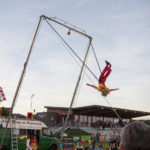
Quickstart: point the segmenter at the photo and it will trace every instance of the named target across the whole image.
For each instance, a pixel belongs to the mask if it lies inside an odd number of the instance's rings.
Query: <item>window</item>
[[[42,130],[42,134],[45,136],[50,136],[51,134],[48,128],[43,128]]]

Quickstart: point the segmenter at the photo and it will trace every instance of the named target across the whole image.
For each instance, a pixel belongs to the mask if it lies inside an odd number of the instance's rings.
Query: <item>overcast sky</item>
[[[102,70],[105,65],[105,60],[111,61],[112,66],[112,72],[105,85],[110,88],[118,88],[121,90],[113,92],[107,96],[107,99],[113,107],[137,110],[150,112],[150,41],[150,0],[95,0],[34,0],[30,1],[24,0],[15,0],[11,1],[5,0],[0,0],[0,67],[1,71],[0,78],[0,85],[3,89],[7,100],[0,104],[0,106],[10,107],[12,102],[13,98],[26,57],[31,44],[32,39],[40,17],[43,14],[49,17],[56,17],[72,24],[86,31],[93,39],[92,43]],[[44,106],[69,107],[80,70],[81,64],[75,56],[70,54],[70,52],[48,24],[43,20],[37,37],[21,89],[13,112],[25,114],[34,109],[38,112],[45,111]],[[97,80],[85,69],[86,74],[84,73],[81,80],[80,87],[75,100],[74,107],[92,105],[102,105],[109,106],[99,92],[92,88],[86,86],[86,83],[97,85]],[[87,38],[72,31],[70,36],[67,35],[67,29],[52,22],[50,22],[53,26],[83,60],[88,43]],[[91,48],[88,57],[87,64],[94,74],[99,78],[100,72]],[[32,101],[32,109],[31,106],[31,99]]]

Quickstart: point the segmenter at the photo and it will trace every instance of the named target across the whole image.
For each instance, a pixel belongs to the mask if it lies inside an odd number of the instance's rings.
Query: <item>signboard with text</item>
[[[8,128],[24,129],[27,129],[40,130],[42,129],[42,122],[38,121],[23,120],[11,119],[10,119],[8,124]],[[4,127],[5,128],[7,123],[7,119],[3,119],[2,123],[2,127]]]
[[[66,136],[64,137],[63,138],[63,150],[73,150],[74,148],[73,137],[71,136]]]

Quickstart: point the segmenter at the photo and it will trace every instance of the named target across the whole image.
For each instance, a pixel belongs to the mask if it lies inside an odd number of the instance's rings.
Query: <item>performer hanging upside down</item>
[[[104,96],[106,96],[110,93],[108,92],[114,91],[119,89],[115,88],[117,89],[110,89],[105,86],[105,83],[107,78],[111,72],[112,70],[111,69],[111,65],[108,61],[104,61],[106,62],[106,65],[99,78],[99,83],[98,81],[99,86],[100,87],[98,87],[94,85],[87,84],[87,85],[92,87],[96,89],[101,92],[102,92],[103,97]]]

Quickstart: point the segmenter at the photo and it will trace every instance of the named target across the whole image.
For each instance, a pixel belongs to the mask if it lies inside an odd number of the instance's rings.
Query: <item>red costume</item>
[[[111,72],[112,71],[110,65],[108,64],[107,63],[101,74],[99,78],[99,84],[103,85],[105,88],[105,82],[107,78]]]
[[[111,69],[111,65],[108,61],[104,61],[106,62],[106,65],[101,74],[99,78],[99,86],[98,87],[94,85],[87,84],[87,85],[92,87],[96,89],[101,92],[102,92],[103,97],[104,96],[106,96],[110,93],[108,92],[114,91],[119,89],[115,88],[117,89],[110,89],[105,86],[105,82],[107,78],[111,72],[112,70]]]

